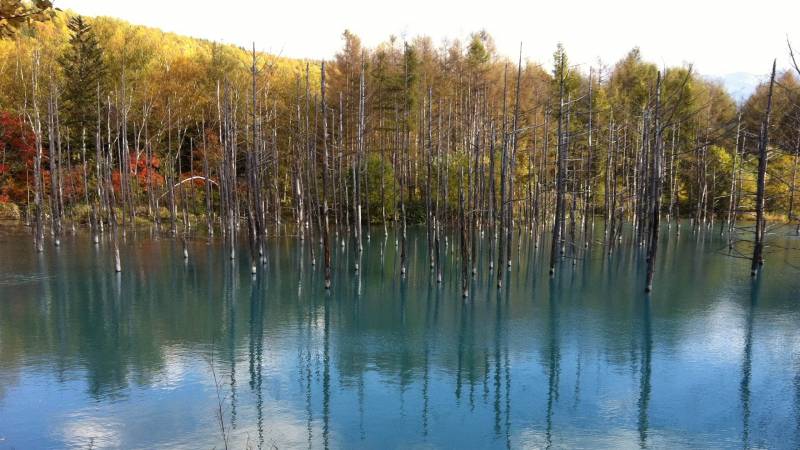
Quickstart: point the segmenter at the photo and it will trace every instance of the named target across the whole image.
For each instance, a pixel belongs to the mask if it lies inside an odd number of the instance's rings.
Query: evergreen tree
[[[99,44],[97,37],[91,27],[83,17],[75,16],[69,18],[68,27],[71,33],[68,47],[59,60],[65,77],[64,104],[66,111],[67,125],[78,133],[85,133],[90,134],[96,121],[96,110],[98,86],[101,92],[105,92],[103,84],[106,69],[102,49]]]

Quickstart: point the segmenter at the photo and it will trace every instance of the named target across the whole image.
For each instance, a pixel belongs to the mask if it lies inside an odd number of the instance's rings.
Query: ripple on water
[[[34,274],[0,274],[0,286],[15,286],[33,283],[35,283],[53,278],[53,276],[49,275],[33,273]]]

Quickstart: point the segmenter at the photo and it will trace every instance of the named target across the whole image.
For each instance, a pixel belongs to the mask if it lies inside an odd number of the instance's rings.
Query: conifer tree
[[[104,92],[103,85],[106,68],[103,57],[103,51],[91,26],[82,16],[74,16],[69,18],[68,27],[71,33],[68,47],[59,60],[65,78],[63,98],[66,111],[67,125],[82,137],[90,130],[86,129],[94,123],[95,112],[94,107],[97,101],[98,85]]]

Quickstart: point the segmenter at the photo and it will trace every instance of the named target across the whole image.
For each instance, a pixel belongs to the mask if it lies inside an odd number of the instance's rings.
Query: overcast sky
[[[182,34],[248,46],[254,41],[259,49],[291,57],[330,58],[341,46],[341,33],[345,28],[355,32],[367,46],[373,46],[393,34],[401,38],[424,34],[439,42],[445,38],[462,38],[483,27],[493,35],[500,53],[514,58],[522,41],[524,58],[549,65],[557,41],[564,44],[572,62],[588,66],[600,59],[607,64],[615,62],[634,46],[639,46],[645,59],[661,65],[678,65],[690,61],[704,75],[719,76],[740,72],[761,75],[769,71],[772,58],[777,57],[780,66],[788,66],[786,43],[787,34],[800,46],[800,0],[672,0],[657,2],[646,0],[525,0],[516,2],[509,0],[472,1],[406,0],[391,2],[352,0],[307,1],[289,0],[244,1],[138,0],[134,1],[84,0],[55,0],[56,6],[87,15],[105,15]]]

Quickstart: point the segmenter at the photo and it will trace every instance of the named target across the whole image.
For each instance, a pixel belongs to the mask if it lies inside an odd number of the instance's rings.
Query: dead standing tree
[[[775,71],[776,61],[774,60],[769,84],[766,108],[764,114],[761,129],[759,144],[756,202],[756,216],[755,233],[753,254],[751,262],[751,276],[755,276],[760,268],[763,264],[763,253],[765,230],[766,225],[764,215],[765,193],[765,181],[767,165],[767,153],[769,142],[769,135],[770,117],[772,105],[773,88],[775,83]]]
[[[257,259],[262,257],[264,253],[264,236],[266,232],[264,204],[262,197],[262,183],[260,179],[259,160],[258,154],[261,147],[260,134],[261,130],[257,115],[258,110],[256,81],[257,74],[255,44],[253,44],[251,74],[252,78],[251,105],[251,135],[252,141],[246,156],[246,167],[248,183],[248,223],[250,231],[251,273],[255,274],[257,270]]]
[[[327,105],[325,91],[326,80],[325,79],[325,62],[323,61],[321,65],[320,98],[323,128],[322,141],[323,148],[322,163],[322,228],[323,241],[324,263],[324,282],[326,290],[331,288],[331,259],[330,240],[328,222],[329,207],[328,200],[328,147],[327,136],[328,132],[327,119]]]
[[[505,237],[507,224],[506,221],[508,217],[506,213],[507,204],[506,181],[508,170],[508,147],[506,127],[507,65],[504,69],[503,103],[502,114],[502,147],[501,168],[500,191],[500,204],[498,214],[500,222],[497,228],[497,236],[492,236],[492,239],[498,239],[498,262],[497,285],[498,289],[502,288],[503,276],[504,272],[503,268],[506,260],[505,253]]]
[[[564,59],[562,54],[559,64],[559,106],[558,113],[557,146],[556,183],[556,207],[551,246],[550,265],[549,271],[552,276],[555,272],[556,263],[562,252],[562,233],[564,226],[564,210],[565,196],[564,191],[565,187],[566,151],[564,147],[563,124],[564,94]]]
[[[662,130],[660,121],[661,105],[661,73],[658,72],[655,91],[655,100],[653,124],[654,134],[652,148],[652,163],[650,177],[650,189],[651,215],[649,223],[650,227],[649,234],[649,244],[647,256],[647,270],[645,292],[652,292],[653,279],[655,268],[658,245],[660,226],[662,175]]]
[[[521,63],[522,47],[520,44],[520,49],[515,94],[515,103],[511,139],[511,155],[509,165],[508,197],[506,209],[508,216],[506,220],[506,237],[507,241],[506,264],[507,269],[511,267],[512,261],[512,247],[514,224],[514,217],[513,213],[514,207],[514,175],[517,149],[519,137],[518,132],[520,108],[520,86],[522,74],[521,71]]]
[[[793,169],[791,189],[791,203],[789,215],[789,220],[791,220],[794,206],[795,185],[797,172],[798,160],[800,157],[800,124],[798,124],[798,134],[796,146],[793,157]],[[795,57],[793,47],[787,38],[787,44],[793,67],[800,77],[800,68]],[[795,233],[800,236],[800,215],[796,215],[797,223]]]
[[[467,298],[469,295],[469,267],[470,257],[468,237],[467,227],[465,214],[464,197],[463,189],[459,189],[459,219],[460,241],[461,268],[462,298]],[[459,182],[463,187],[463,168],[460,173]]]
[[[38,105],[39,81],[41,61],[40,56],[40,52],[38,50],[33,53],[32,81],[32,113],[28,113],[28,119],[35,136],[35,150],[33,174],[34,180],[34,198],[35,220],[34,245],[38,253],[43,251],[44,239],[43,190],[42,169],[43,133],[42,135],[41,117]]]
[[[56,85],[51,78],[47,107],[47,128],[49,141],[48,148],[48,157],[51,193],[50,199],[51,211],[52,233],[55,246],[59,246],[62,228],[61,182],[61,172],[60,168],[61,156],[61,146],[58,122],[58,93]]]

